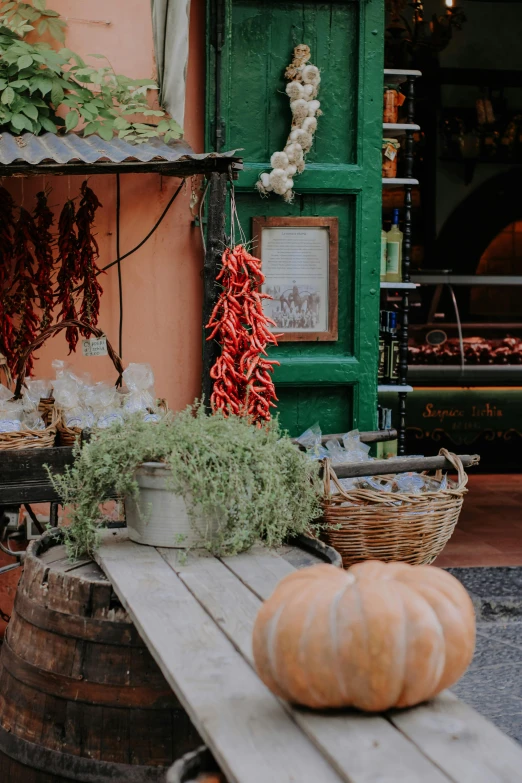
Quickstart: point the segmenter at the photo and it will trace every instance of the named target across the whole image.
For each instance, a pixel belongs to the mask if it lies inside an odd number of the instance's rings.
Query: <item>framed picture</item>
[[[331,217],[253,217],[254,253],[261,258],[265,281],[262,290],[273,298],[264,300],[264,311],[276,324],[274,332],[283,334],[277,341],[335,341],[338,337],[338,219]]]

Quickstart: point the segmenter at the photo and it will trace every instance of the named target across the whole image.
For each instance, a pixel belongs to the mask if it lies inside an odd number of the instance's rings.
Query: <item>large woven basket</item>
[[[467,476],[459,457],[441,448],[440,453],[453,465],[457,473],[457,481],[448,483],[448,489],[420,494],[390,493],[367,489],[345,491],[339,483],[330,462],[326,461],[324,471],[325,492],[323,504],[324,521],[326,525],[322,535],[325,541],[341,554],[345,568],[362,561],[373,559],[384,561],[400,561],[415,565],[432,563],[440,553],[451,536],[459,518],[467,483]],[[330,481],[338,491],[332,495]],[[443,474],[439,470],[434,478],[441,479]]]
[[[53,411],[52,417],[46,428],[42,430],[32,430],[28,429],[14,432],[0,433],[0,451],[25,449],[46,448],[50,448],[54,446],[57,432],[58,413]]]

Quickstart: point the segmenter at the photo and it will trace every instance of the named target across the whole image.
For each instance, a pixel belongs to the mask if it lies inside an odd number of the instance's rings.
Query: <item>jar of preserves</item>
[[[396,139],[384,138],[382,144],[382,178],[395,178],[397,175],[398,153],[400,146],[400,142]]]

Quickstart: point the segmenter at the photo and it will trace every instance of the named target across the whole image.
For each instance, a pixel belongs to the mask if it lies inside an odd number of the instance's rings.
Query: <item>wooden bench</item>
[[[319,713],[293,707],[273,696],[258,678],[253,667],[251,639],[254,621],[261,602],[269,596],[280,579],[294,569],[289,563],[260,545],[237,557],[218,559],[207,554],[191,553],[185,558],[178,551],[137,545],[127,539],[124,531],[109,531],[96,557],[166,678],[230,783],[429,783],[514,783],[522,779],[522,748],[448,691],[427,705],[383,715],[367,715],[350,711]]]

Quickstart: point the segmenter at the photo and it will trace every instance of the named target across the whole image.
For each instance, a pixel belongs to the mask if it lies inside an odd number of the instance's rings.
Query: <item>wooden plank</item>
[[[228,558],[223,558],[223,562],[259,599],[265,600],[270,596],[278,582],[285,576],[294,572],[293,566],[260,544],[254,546],[247,552]]]
[[[284,708],[312,742],[342,775],[343,779],[349,783],[374,783],[380,780],[389,783],[448,783],[448,778],[383,717],[351,712],[321,713],[297,709],[282,701]],[[206,553],[190,553],[185,561],[175,549],[160,549],[162,556],[176,572],[187,587],[246,659],[253,667],[252,634],[254,622],[261,603],[260,599],[221,562]],[[272,556],[264,550],[270,569],[262,572],[270,580],[266,590],[271,591],[277,582],[277,567]],[[256,554],[245,553],[242,559],[245,564],[250,556],[255,564],[254,581],[259,577],[256,571],[264,559],[258,548]],[[280,572],[286,572],[285,560]]]
[[[384,460],[374,460],[360,463],[346,463],[335,465],[335,471],[338,478],[359,477],[363,476],[392,474],[411,471],[437,470],[439,469],[453,472],[454,468],[448,460],[442,456],[434,457],[418,457],[392,458]],[[480,460],[479,455],[459,455],[464,467],[471,467],[477,465]]]
[[[281,783],[339,783],[340,778],[289,717],[280,703],[260,681],[246,662],[155,549],[130,542],[118,534],[105,537],[96,557],[163,673],[204,740],[212,750],[230,783]]]
[[[396,439],[398,434],[396,429],[384,429],[386,430],[364,431],[359,433],[360,441],[364,443],[371,443],[388,441]],[[342,440],[344,433],[337,433],[333,434],[326,434],[321,437],[321,442],[323,445],[330,439]],[[298,439],[293,437],[292,441],[298,446]],[[390,284],[400,287],[401,284]],[[412,284],[413,287],[416,287]]]
[[[513,740],[503,733],[486,719],[449,692],[444,692],[431,703],[419,706],[414,710],[402,711],[389,715],[393,724],[456,783],[513,783],[522,779],[522,748]]]

